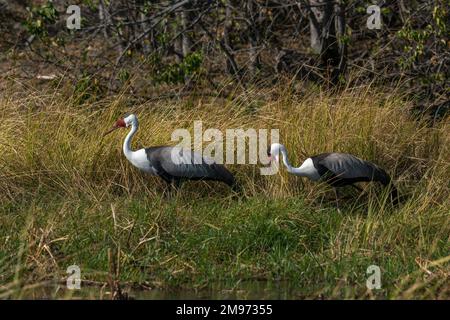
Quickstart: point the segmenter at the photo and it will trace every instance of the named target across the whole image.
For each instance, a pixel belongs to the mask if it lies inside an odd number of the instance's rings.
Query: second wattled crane
[[[324,180],[334,188],[336,197],[336,201],[338,201],[338,197],[336,188],[348,185],[352,185],[357,182],[366,182],[370,181],[379,182],[387,187],[391,182],[391,178],[383,169],[372,163],[358,158],[350,154],[342,153],[324,153],[307,158],[300,167],[296,168],[291,166],[288,157],[287,151],[284,145],[277,143],[273,143],[268,151],[268,155],[271,161],[279,162],[279,154],[281,153],[282,161],[289,173],[299,176],[306,177],[313,181]],[[399,200],[396,188],[392,184],[391,189],[391,197],[395,203]]]

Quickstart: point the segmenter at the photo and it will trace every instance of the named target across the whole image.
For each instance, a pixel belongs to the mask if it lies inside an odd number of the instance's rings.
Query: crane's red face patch
[[[126,124],[123,118],[119,118],[121,119],[118,119],[115,125],[115,126],[121,128],[119,127],[124,127],[122,128],[126,127]]]

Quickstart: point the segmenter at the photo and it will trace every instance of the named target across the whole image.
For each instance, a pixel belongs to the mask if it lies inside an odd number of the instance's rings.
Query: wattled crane
[[[235,190],[237,186],[235,178],[223,165],[217,164],[210,158],[204,156],[189,149],[179,147],[165,146],[157,146],[145,148],[133,151],[131,148],[131,140],[138,129],[138,119],[133,113],[123,118],[118,119],[112,128],[103,135],[107,135],[117,129],[131,127],[123,143],[123,152],[128,161],[135,167],[148,174],[158,176],[171,185],[178,187],[183,180],[211,180],[224,182]]]
[[[337,204],[338,200],[337,188],[349,185],[356,187],[353,183],[360,182],[365,182],[370,181],[379,182],[387,187],[391,182],[390,176],[381,168],[374,164],[347,153],[323,153],[307,158],[299,168],[292,167],[289,161],[287,151],[284,145],[277,143],[273,143],[268,150],[268,155],[271,162],[279,163],[279,157],[281,152],[282,161],[289,173],[299,176],[306,177],[313,181],[325,181],[334,188]],[[391,197],[396,204],[398,200],[398,194],[394,185],[391,185]]]

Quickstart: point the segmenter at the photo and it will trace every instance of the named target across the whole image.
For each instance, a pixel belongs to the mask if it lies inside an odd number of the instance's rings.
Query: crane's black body
[[[225,183],[236,190],[237,186],[235,178],[223,165],[217,164],[198,154],[190,150],[167,146],[156,146],[154,147],[145,148],[147,158],[155,173],[158,176],[168,183],[177,186],[184,180],[205,180],[219,181]],[[172,160],[177,160],[177,163]]]
[[[229,185],[233,190],[238,191],[238,186],[233,175],[222,165],[215,163],[213,159],[206,157],[189,149],[179,147],[163,146],[157,146],[136,150],[132,150],[131,145],[131,140],[138,129],[138,119],[133,113],[123,118],[118,119],[111,129],[106,132],[104,136],[119,128],[124,128],[131,127],[123,143],[123,151],[125,156],[132,165],[144,172],[153,175],[159,176],[171,186],[178,187],[183,180],[211,180],[223,182]]]
[[[334,187],[341,187],[349,185],[352,185],[357,182],[367,182],[371,181],[378,182],[385,186],[389,185],[391,181],[390,176],[380,167],[368,161],[363,160],[350,154],[342,153],[324,153],[310,157],[314,166],[321,178]],[[391,189],[391,195],[394,201],[397,202],[398,194],[396,188],[392,184]]]
[[[390,183],[390,177],[383,169],[372,163],[358,158],[350,154],[340,153],[324,153],[310,157],[314,165],[320,176],[331,185],[337,187],[349,185],[357,182],[370,181],[376,181],[386,185]]]

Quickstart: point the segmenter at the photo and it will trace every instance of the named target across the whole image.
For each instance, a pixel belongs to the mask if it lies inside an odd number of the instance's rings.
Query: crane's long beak
[[[114,125],[113,127],[103,134],[103,136],[105,136],[117,129],[119,128],[118,126]]]

